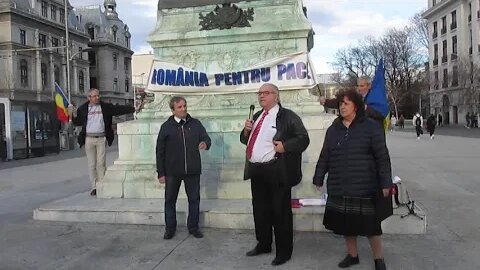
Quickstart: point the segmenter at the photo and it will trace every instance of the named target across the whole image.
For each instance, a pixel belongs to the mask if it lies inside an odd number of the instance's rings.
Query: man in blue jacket
[[[189,207],[188,214],[187,227],[189,231],[194,237],[199,238],[203,237],[198,225],[199,221],[200,189],[201,159],[200,150],[208,150],[211,145],[211,141],[205,129],[199,120],[191,117],[187,112],[187,103],[185,98],[176,96],[171,99],[169,104],[173,114],[162,125],[157,139],[156,152],[156,160],[158,179],[161,184],[165,184],[165,206],[164,206],[166,230],[164,235],[164,239],[171,239],[175,235],[177,222],[176,217],[176,203],[182,179],[183,180],[188,199]]]

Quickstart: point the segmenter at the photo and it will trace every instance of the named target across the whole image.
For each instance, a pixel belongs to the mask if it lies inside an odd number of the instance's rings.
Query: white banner
[[[275,58],[244,70],[211,74],[187,68],[181,65],[155,60],[153,62],[149,77],[149,82],[146,91],[157,92],[168,94],[223,94],[245,92],[253,92],[258,91],[259,87],[265,83],[271,83],[277,85],[280,90],[313,88],[316,84],[316,74],[308,54],[304,52],[300,52]]]

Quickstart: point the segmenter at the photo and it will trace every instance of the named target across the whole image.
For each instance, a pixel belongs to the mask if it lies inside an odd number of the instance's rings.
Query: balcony
[[[452,53],[451,55],[451,59],[452,61],[457,59],[457,54],[456,53]]]
[[[442,88],[448,88],[448,81],[443,81],[442,84]]]
[[[435,58],[433,61],[433,65],[436,66],[438,65],[438,58]]]
[[[446,27],[443,27],[441,30],[441,34],[444,35],[442,34],[446,34],[447,30]]]
[[[449,58],[445,55],[443,56],[442,57],[442,63],[446,63],[448,59]]]
[[[450,28],[452,30],[456,29],[457,28],[457,24],[458,23],[455,22],[451,23]]]
[[[453,81],[452,79],[452,87],[454,87],[458,86],[458,79],[454,79]]]

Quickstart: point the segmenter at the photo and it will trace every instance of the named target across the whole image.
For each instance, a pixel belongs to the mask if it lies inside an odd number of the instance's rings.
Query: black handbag
[[[375,213],[379,221],[382,221],[393,215],[393,209],[392,196],[391,191],[387,197],[384,197],[382,189],[381,189],[376,193],[375,200]]]

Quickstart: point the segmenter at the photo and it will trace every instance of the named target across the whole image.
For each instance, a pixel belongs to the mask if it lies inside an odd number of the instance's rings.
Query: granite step
[[[32,217],[36,220],[71,222],[83,222],[117,224],[158,225],[164,225],[163,199],[103,199],[90,196],[89,193],[81,193],[45,204],[34,210]],[[200,226],[205,227],[228,229],[254,229],[251,200],[245,199],[230,200],[224,199],[206,199],[201,201]],[[426,230],[426,213],[416,206],[416,211],[424,220],[412,216],[400,217],[408,212],[408,208],[403,206],[393,210],[395,214],[383,222],[381,227],[386,234],[424,234]],[[299,231],[326,231],[322,223],[324,211],[324,206],[305,206],[301,208],[294,208],[294,230]],[[179,226],[185,226],[186,222],[188,201],[180,198],[177,203],[177,218]]]

